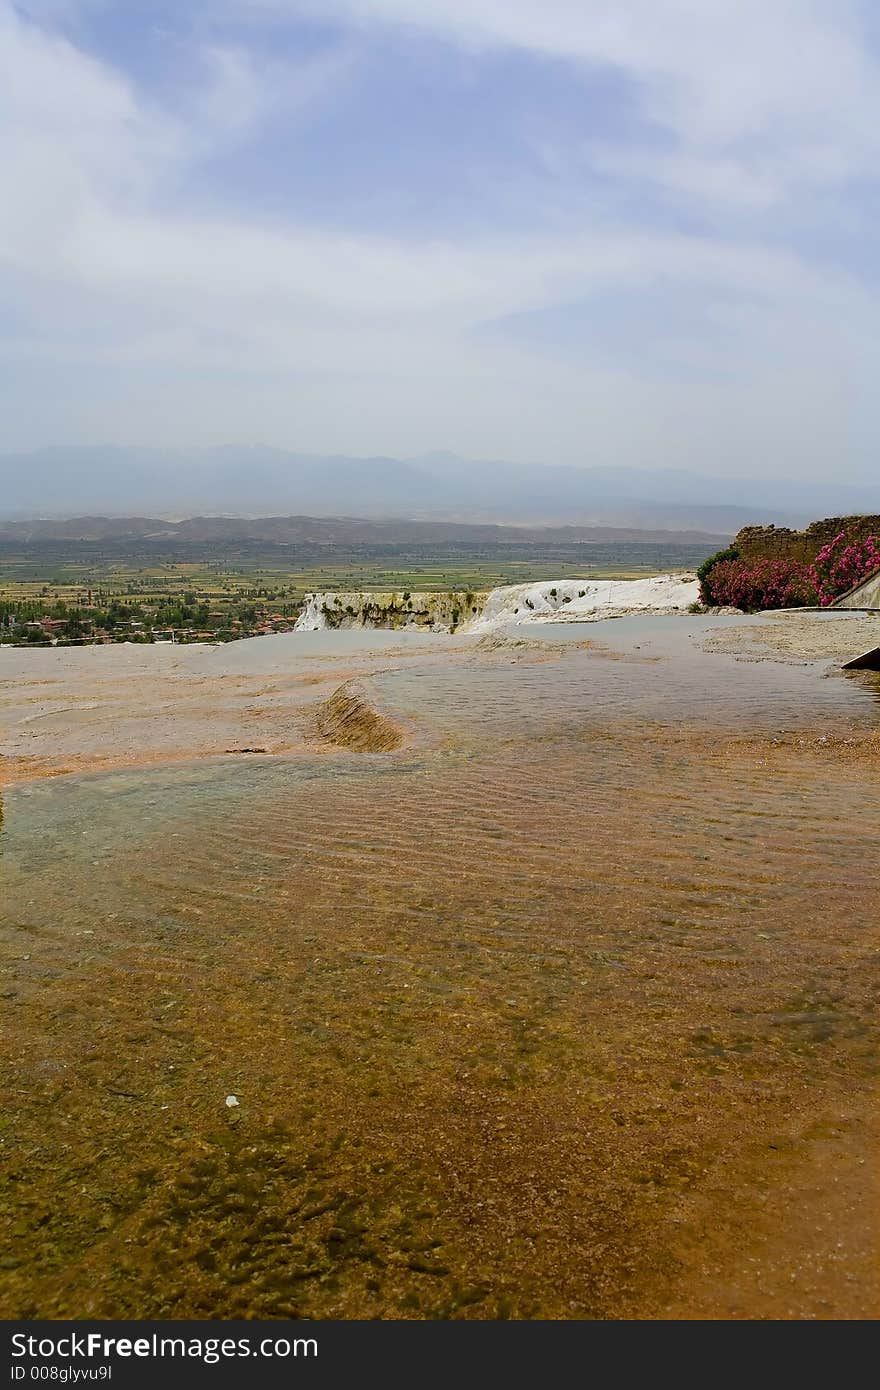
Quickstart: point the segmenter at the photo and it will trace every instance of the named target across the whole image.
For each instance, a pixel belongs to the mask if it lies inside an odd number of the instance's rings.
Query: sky
[[[880,441],[880,261],[875,228],[880,205],[880,13],[866,0],[226,0],[0,0],[0,453],[63,444],[190,446],[255,442],[307,452],[415,456],[433,450],[535,463],[696,469],[704,474],[872,480]]]

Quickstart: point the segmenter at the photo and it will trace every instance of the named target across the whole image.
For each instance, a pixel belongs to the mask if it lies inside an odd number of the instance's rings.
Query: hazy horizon
[[[436,450],[519,465],[690,471],[702,477],[871,485],[880,433],[875,385],[880,303],[873,243],[880,122],[878,19],[865,0],[841,5],[830,0],[709,0],[697,7],[670,0],[508,0],[195,0],[183,7],[166,0],[0,0],[0,143],[9,194],[0,210],[1,454],[114,444],[189,452],[246,439],[302,454],[417,458]]]
[[[206,515],[242,517],[333,516],[532,525],[606,525],[652,530],[697,530],[723,535],[755,522],[797,525],[825,516],[880,511],[880,489],[875,484],[853,485],[837,479],[797,484],[770,476],[709,478],[681,469],[580,468],[473,459],[437,452],[412,458],[301,454],[259,446],[228,446],[199,450],[161,450],[132,447],[66,447],[0,457],[0,520],[98,515],[179,518]]]

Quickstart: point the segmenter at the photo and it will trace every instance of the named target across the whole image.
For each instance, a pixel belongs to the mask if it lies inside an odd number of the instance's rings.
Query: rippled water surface
[[[604,625],[599,650],[595,627],[510,633],[493,644],[468,643],[445,665],[436,655],[376,674],[368,691],[411,735],[396,753],[317,752],[289,758],[229,759],[37,782],[7,794],[3,832],[5,1009],[11,1024],[11,1088],[5,1107],[5,1312],[22,1316],[661,1316],[705,1231],[747,1222],[771,1161],[842,1122],[844,1100],[873,1086],[876,1061],[878,764],[858,755],[880,712],[874,678],[847,679],[816,664],[748,663],[699,653],[671,627],[643,621]]]

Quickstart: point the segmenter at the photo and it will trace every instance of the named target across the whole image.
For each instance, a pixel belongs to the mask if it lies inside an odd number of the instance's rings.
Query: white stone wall
[[[855,609],[869,608],[880,609],[880,571],[868,579],[853,592],[837,601],[833,606],[842,608]]]

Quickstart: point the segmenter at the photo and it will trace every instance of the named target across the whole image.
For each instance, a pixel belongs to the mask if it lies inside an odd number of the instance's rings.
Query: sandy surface
[[[357,648],[358,631],[343,633],[350,650],[317,652],[305,645],[310,638],[248,639],[226,646],[121,645],[43,650],[0,648],[0,788],[51,776],[165,765],[192,759],[233,755],[298,755],[308,752],[333,752],[334,739],[321,739],[319,709],[342,685],[415,666],[444,669],[458,663],[540,664],[559,659],[563,648],[533,633],[514,636],[500,632],[458,640],[441,633],[409,643],[389,642],[377,649]],[[617,660],[621,656],[593,640],[572,638],[563,649],[569,654],[589,650],[597,656]],[[331,644],[338,634],[321,633]]]
[[[390,647],[386,650],[331,654],[318,658],[289,646],[284,648],[263,639],[252,639],[223,648],[204,645],[65,648],[37,653],[8,649],[0,655],[0,786],[71,773],[157,765],[229,754],[294,754],[324,746],[315,736],[314,710],[342,684],[354,678],[370,676],[426,657],[418,648]]]
[[[7,649],[0,652],[0,788],[54,776],[171,764],[195,758],[333,753],[334,739],[321,738],[317,711],[345,683],[409,669],[553,664],[561,656],[589,652],[593,660],[655,665],[663,662],[667,649],[627,639],[614,648],[618,624],[605,624],[600,639],[570,636],[562,646],[521,625],[454,640],[442,634],[409,645],[389,641],[382,649],[356,648],[358,633],[347,633],[350,650],[315,653],[300,644],[309,639],[253,639],[227,646],[112,646],[34,651]],[[769,616],[765,621],[713,630],[692,651],[755,661],[802,665],[824,660],[832,671],[845,659],[880,644],[880,615],[833,618],[792,612]],[[870,730],[852,737],[822,728],[798,735],[839,758],[875,759],[877,742]],[[681,618],[664,618],[659,632],[676,635]],[[761,739],[755,756],[770,755],[780,744]],[[332,642],[337,634],[320,634]]]
[[[849,660],[880,645],[880,614],[856,614],[844,618],[811,612],[794,611],[771,614],[764,621],[737,627],[728,627],[704,641],[704,650],[755,659],[779,659],[805,661],[827,659]]]

